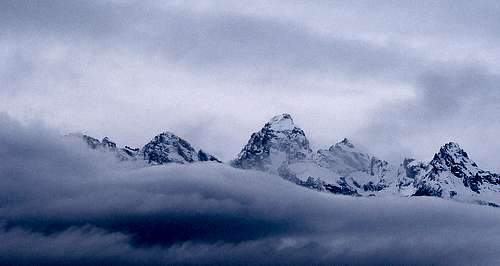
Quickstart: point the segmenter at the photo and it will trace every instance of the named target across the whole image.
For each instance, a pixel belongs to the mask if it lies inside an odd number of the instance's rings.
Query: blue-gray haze
[[[219,163],[201,163],[190,165],[173,164],[144,168],[117,161],[113,155],[92,151],[81,141],[73,139],[62,139],[58,133],[40,123],[23,124],[4,115],[0,119],[0,243],[0,265],[333,265],[497,265],[500,261],[500,233],[498,225],[500,214],[497,208],[448,201],[435,198],[362,198],[321,193],[301,187],[277,177],[250,170],[241,170]]]
[[[425,265],[500,265],[499,210],[432,199],[361,199],[315,193],[265,174],[215,165],[209,167],[173,165],[141,169],[128,169],[103,154],[89,152],[82,144],[62,141],[59,136],[69,132],[84,132],[97,137],[109,136],[120,145],[141,146],[159,132],[169,130],[227,161],[234,158],[253,132],[259,129],[272,115],[288,112],[304,130],[315,148],[324,148],[348,136],[380,157],[398,163],[405,155],[428,161],[444,142],[456,141],[485,169],[500,170],[500,118],[500,49],[500,1],[429,1],[132,1],[0,0],[0,215],[0,264],[105,264],[225,264],[288,265],[292,264]]]
[[[446,141],[458,141],[482,166],[499,170],[500,166],[495,154],[500,150],[498,108],[500,97],[498,67],[500,53],[496,47],[499,39],[500,4],[496,1],[214,1],[51,1],[1,0],[0,8],[0,110],[22,120],[43,120],[64,132],[82,131],[98,137],[109,136],[120,144],[140,145],[159,131],[170,130],[211,151],[225,160],[233,159],[249,135],[276,113],[290,112],[306,132],[316,148],[324,148],[347,136],[364,145],[383,158],[397,162],[406,155],[426,160]]]

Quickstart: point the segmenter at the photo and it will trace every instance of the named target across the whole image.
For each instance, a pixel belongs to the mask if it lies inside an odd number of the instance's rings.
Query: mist
[[[226,164],[204,162],[150,166],[137,162],[122,162],[110,153],[92,150],[82,141],[62,136],[72,132],[81,132],[97,138],[109,137],[120,146],[141,147],[160,132],[170,131],[225,162],[233,160],[251,136],[276,114],[289,113],[306,135],[313,150],[327,148],[346,137],[365,151],[397,166],[407,157],[428,162],[445,142],[457,142],[482,169],[499,172],[500,90],[500,51],[496,45],[500,39],[500,1],[280,1],[138,1],[132,0],[64,1],[1,0],[0,5],[0,265],[402,265],[500,265],[500,209],[427,197],[350,197],[314,191],[263,172],[236,169]]]
[[[315,264],[320,265],[343,264],[366,265],[491,265],[499,262],[498,247],[499,240],[498,224],[500,213],[495,208],[451,202],[434,198],[360,198],[328,194],[297,186],[276,176],[254,171],[234,169],[227,165],[215,163],[175,164],[147,167],[134,166],[120,161],[108,153],[91,150],[78,141],[61,137],[56,131],[42,123],[24,124],[3,115],[0,121],[1,164],[0,169],[0,255],[0,264],[75,265],[91,264],[136,265],[152,264],[197,265],[250,265]]]
[[[250,135],[276,114],[290,113],[304,130],[316,149],[327,147],[348,136],[380,157],[398,163],[404,156],[427,161],[445,141],[458,141],[486,168],[498,170],[500,166],[493,155],[500,149],[500,143],[494,132],[498,131],[497,90],[499,53],[494,45],[498,40],[498,2],[439,1],[358,3],[341,1],[275,2],[219,1],[168,1],[161,3],[150,1],[55,1],[35,4],[31,1],[1,1],[0,6],[0,110],[22,121],[40,120],[64,132],[83,132],[101,138],[107,135],[122,145],[141,146],[156,134],[165,130],[173,131],[227,161],[235,157]]]

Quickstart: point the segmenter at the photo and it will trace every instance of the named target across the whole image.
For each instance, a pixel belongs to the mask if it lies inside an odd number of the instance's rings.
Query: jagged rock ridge
[[[499,201],[500,193],[500,186],[499,175],[480,169],[456,143],[445,144],[429,163],[419,162],[412,159],[406,159],[398,166],[391,165],[387,162],[360,150],[351,141],[346,138],[327,149],[321,149],[313,153],[303,130],[296,126],[288,113],[273,117],[259,132],[252,134],[248,142],[232,163],[234,167],[260,170],[279,175],[283,178],[313,189],[338,194],[362,196],[432,196],[497,206]]]
[[[497,199],[500,189],[500,175],[480,169],[476,163],[470,159],[467,153],[456,143],[451,142],[444,145],[428,164],[417,167],[415,176],[417,189],[414,195],[429,196],[435,196],[445,198],[455,198],[459,199],[472,198],[481,203],[493,205],[498,203],[488,201]]]
[[[126,146],[122,148],[118,148],[115,142],[111,141],[108,137],[104,137],[100,142],[100,140],[85,134],[77,133],[71,133],[66,136],[81,139],[92,149],[108,152],[112,152],[117,158],[123,161],[136,160],[138,159],[139,149],[129,148],[131,147]]]
[[[144,159],[151,164],[162,164],[174,162],[175,163],[190,163],[198,161],[212,161],[221,162],[217,158],[212,155],[205,152],[201,149],[197,150],[189,143],[185,140],[177,136],[170,132],[163,132],[155,137],[141,149],[141,153]]]
[[[90,148],[114,153],[119,159],[124,161],[135,160],[145,160],[148,164],[157,165],[169,163],[188,163],[208,161],[222,162],[214,156],[200,149],[197,149],[187,141],[170,132],[164,132],[156,136],[141,149],[137,148],[132,148],[128,146],[118,149],[116,143],[112,142],[108,137],[103,138],[102,141],[84,134],[70,134],[70,136],[75,136],[84,140]]]
[[[498,207],[500,203],[500,175],[480,169],[476,163],[469,158],[468,154],[455,143],[451,142],[444,145],[429,162],[419,162],[412,159],[404,159],[400,165],[393,165],[360,149],[347,138],[325,149],[313,152],[304,131],[296,125],[289,113],[273,117],[258,132],[254,132],[235,160],[229,162],[233,167],[263,171],[278,175],[301,186],[320,191],[353,196],[431,196],[481,204]],[[214,156],[195,147],[185,140],[170,132],[163,132],[155,137],[141,148],[119,147],[107,137],[100,140],[81,134],[76,134],[87,143],[90,148],[114,153],[122,161],[140,160],[150,165],[165,164],[169,163],[222,162]]]
[[[256,169],[270,172],[275,174],[284,169],[287,165],[295,162],[309,159],[313,155],[308,141],[303,130],[296,126],[293,120],[289,114],[283,114],[274,117],[268,122],[264,126],[259,132],[253,133],[250,139],[238,156],[231,164],[236,167],[246,169]]]

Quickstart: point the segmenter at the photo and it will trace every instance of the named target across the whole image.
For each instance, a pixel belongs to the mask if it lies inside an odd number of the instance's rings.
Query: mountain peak
[[[101,146],[106,147],[112,149],[116,149],[117,147],[116,143],[112,142],[108,137],[104,137],[101,141]]]
[[[450,154],[458,154],[467,158],[468,158],[468,156],[466,152],[462,149],[460,147],[458,143],[454,142],[451,142],[447,143],[441,147],[439,153],[445,154],[443,153]]]
[[[252,168],[271,171],[276,173],[281,166],[294,162],[304,160],[312,155],[312,151],[304,132],[294,124],[292,117],[285,113],[274,117],[268,122],[264,126],[259,132],[253,133],[245,146],[238,155],[237,159],[232,162],[233,166],[246,169]]]
[[[355,147],[352,143],[348,138],[344,138],[341,142],[337,143],[339,145],[345,146],[350,148],[354,148]]]
[[[265,126],[270,128],[271,130],[278,131],[283,131],[292,130],[296,127],[295,126],[294,122],[290,114],[285,113],[280,115],[275,116],[268,121]]]
[[[457,172],[467,172],[469,176],[471,171],[476,172],[475,168],[477,168],[476,163],[472,161],[464,150],[460,148],[458,144],[454,142],[449,142],[444,145],[440,148],[439,152],[435,154],[430,164],[434,167],[435,171],[440,172],[444,170],[452,169],[455,175],[462,177],[464,175]]]
[[[321,166],[332,169],[340,174],[345,175],[357,171],[367,172],[373,175],[380,171],[375,168],[385,168],[388,163],[379,159],[372,155],[361,150],[354,146],[348,138],[344,138],[343,140],[333,145],[327,150],[318,150]]]
[[[328,149],[331,151],[357,151],[356,148],[348,138],[344,138],[343,140],[333,145]],[[358,152],[360,152],[359,150]]]
[[[173,133],[169,131],[165,131],[155,136],[155,138],[169,139],[173,138],[176,139],[174,138],[179,138],[178,136]]]
[[[456,197],[460,190],[464,191],[469,190],[477,194],[488,193],[488,191],[498,191],[498,185],[500,182],[500,176],[491,172],[480,169],[476,163],[470,159],[465,151],[455,142],[448,142],[440,148],[439,152],[435,154],[429,165],[429,171],[424,177],[424,182],[419,183],[418,189],[415,195],[420,195],[446,197]]]
[[[197,161],[212,161],[221,162],[217,158],[201,150],[198,150],[185,140],[170,132],[165,131],[156,136],[148,143],[144,146],[141,152],[145,160],[152,164],[163,164],[172,162],[179,163],[189,163]]]
[[[475,167],[475,163],[471,162],[467,153],[455,142],[449,142],[445,144],[439,149],[439,152],[434,155],[433,162],[443,162],[447,165],[455,164],[465,160],[466,161],[470,161]]]
[[[450,142],[443,145],[440,149],[438,153],[436,153],[431,163],[432,164],[441,163],[445,165],[450,166],[456,164],[461,164],[466,161],[473,166],[478,166],[473,162],[471,161],[467,154],[464,150],[460,148],[459,144],[455,142]]]

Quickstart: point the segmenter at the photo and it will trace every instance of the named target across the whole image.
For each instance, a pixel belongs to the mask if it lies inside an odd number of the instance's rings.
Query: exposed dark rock
[[[287,164],[303,160],[311,156],[312,152],[307,139],[303,130],[295,126],[293,120],[289,114],[283,114],[272,118],[260,131],[252,134],[248,142],[239,154],[237,158],[231,164],[235,167],[245,169],[255,169],[274,172],[283,164]],[[271,162],[271,154],[282,155],[284,157],[282,162]]]
[[[148,163],[153,164],[180,163],[191,163],[197,161],[212,161],[221,162],[217,158],[201,150],[197,150],[189,143],[185,140],[169,132],[164,132],[154,137],[150,142],[145,145],[141,151],[142,156]]]

